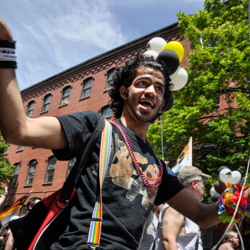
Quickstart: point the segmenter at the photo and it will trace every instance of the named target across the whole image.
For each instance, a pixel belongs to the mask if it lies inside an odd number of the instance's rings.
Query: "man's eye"
[[[159,92],[163,93],[163,91],[164,91],[162,87],[156,87],[156,88]]]
[[[147,83],[145,81],[141,81],[137,84],[145,86]]]

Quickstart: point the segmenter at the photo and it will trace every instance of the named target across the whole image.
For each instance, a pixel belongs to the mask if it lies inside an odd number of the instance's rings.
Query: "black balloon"
[[[167,70],[169,75],[171,75],[178,69],[179,65],[179,58],[178,54],[174,51],[169,49],[167,49],[160,52],[157,57],[157,60],[162,60],[166,65]]]

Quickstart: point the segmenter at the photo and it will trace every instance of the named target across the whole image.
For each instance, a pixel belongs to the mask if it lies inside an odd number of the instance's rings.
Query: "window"
[[[29,167],[26,179],[26,185],[32,185],[33,183],[33,181],[35,173],[37,161],[35,160],[31,160],[33,161],[30,161]]]
[[[85,80],[84,79],[83,86],[81,95],[81,99],[82,98],[90,96],[91,92],[92,82],[93,82],[93,78],[89,78]]]
[[[45,112],[49,110],[49,108],[52,96],[53,95],[49,94],[45,96],[44,99],[43,106],[42,107],[42,111],[40,112]]]
[[[45,181],[43,182],[48,183],[49,183],[53,181],[54,172],[56,163],[56,158],[53,156],[54,157],[50,157],[48,161],[47,172],[46,170]]]
[[[4,149],[4,154],[8,154],[9,153],[10,145],[10,144],[7,145],[9,146]]]
[[[67,169],[66,178],[67,178],[71,171],[76,161],[76,158],[72,158],[74,159],[69,160]]]
[[[20,145],[18,145],[17,150],[18,151],[23,151],[24,150],[24,146]]]
[[[111,86],[111,85],[113,81],[112,79],[114,74],[115,69],[113,68],[114,69],[110,69],[107,74],[107,79],[105,89],[106,90],[112,87]]]
[[[28,117],[31,117],[32,115],[35,103],[36,102],[32,101],[28,103],[27,114]]]
[[[71,87],[69,86],[65,88],[64,87],[63,91],[60,105],[64,105],[68,104],[69,100],[70,93],[71,91]]]
[[[20,167],[20,163],[16,163],[18,164],[13,164],[16,166],[14,171],[13,174],[13,180],[14,181],[10,182],[9,187],[15,187],[16,185],[19,172]]]
[[[112,115],[112,109],[108,106],[107,106],[103,108],[101,114],[102,112],[102,116],[106,119],[108,120],[111,119]]]

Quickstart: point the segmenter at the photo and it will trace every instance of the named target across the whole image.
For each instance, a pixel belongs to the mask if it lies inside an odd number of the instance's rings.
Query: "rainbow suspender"
[[[100,190],[99,195],[94,208],[92,216],[92,220],[90,226],[88,238],[88,244],[90,244],[92,249],[96,249],[94,248],[99,245],[101,232],[102,212],[102,198],[101,191],[102,187],[108,167],[110,155],[111,148],[112,132],[112,127],[110,123],[106,120],[105,121],[105,125],[104,129],[102,133],[101,142],[99,161],[99,174]]]

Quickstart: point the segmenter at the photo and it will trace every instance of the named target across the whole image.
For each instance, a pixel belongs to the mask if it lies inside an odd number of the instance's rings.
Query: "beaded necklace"
[[[151,178],[144,174],[135,156],[134,151],[132,147],[131,143],[127,134],[123,127],[117,122],[114,120],[109,120],[109,122],[116,126],[118,128],[121,133],[123,137],[129,152],[132,159],[139,173],[142,178],[144,185],[144,186],[148,187],[152,187],[152,188],[156,187],[160,185],[163,172],[163,167],[161,161],[157,158],[159,162],[160,168],[160,172],[157,178]]]

